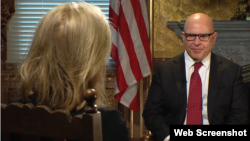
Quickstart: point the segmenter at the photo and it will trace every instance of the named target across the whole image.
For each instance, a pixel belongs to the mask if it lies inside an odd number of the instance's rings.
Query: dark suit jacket
[[[129,137],[129,133],[127,128],[126,125],[126,121],[123,116],[120,112],[114,109],[111,110],[107,109],[101,108],[97,110],[101,112],[102,125],[103,139],[103,141],[130,141]],[[70,111],[72,117],[76,115],[81,114],[84,112],[84,108],[81,109],[77,111],[75,110]],[[20,136],[16,134],[12,134],[11,137],[12,139],[10,140],[15,141],[19,141],[20,137]],[[24,103],[21,98],[17,98],[13,100],[12,99],[11,103],[17,102]],[[51,140],[52,141],[52,139],[48,138],[44,138],[44,140],[49,141]],[[31,100],[34,105],[37,105],[35,100]]]
[[[170,134],[169,124],[183,124],[185,118],[187,103],[186,80],[184,55],[183,53],[173,58],[168,60],[154,66],[154,73],[149,91],[147,100],[145,104],[145,108],[143,113],[143,117],[145,121],[146,126],[154,135],[155,140],[159,141],[163,141],[164,138]],[[209,124],[246,124],[248,115],[248,96],[243,87],[243,82],[241,74],[241,68],[239,65],[213,53],[211,53],[211,60],[209,81],[208,100],[208,116]]]

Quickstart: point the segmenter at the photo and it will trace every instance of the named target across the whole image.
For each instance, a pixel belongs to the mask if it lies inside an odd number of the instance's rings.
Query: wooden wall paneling
[[[9,81],[9,77],[11,76],[12,78],[12,75],[7,72],[5,72],[6,68],[7,68],[5,62],[7,59],[7,24],[12,15],[15,11],[15,1],[13,0],[1,0],[1,103],[8,103],[9,99],[8,95],[4,93],[8,93],[9,89],[9,85],[13,84],[11,82],[13,81]],[[12,91],[11,89],[10,91]]]
[[[1,0],[1,62],[3,62],[4,63],[7,59],[7,24],[12,15],[15,11],[15,1],[13,0]]]
[[[1,70],[1,103],[3,103],[8,104],[13,98],[20,97],[20,92],[19,90],[21,85],[21,81],[19,73],[17,69],[17,65],[13,64],[7,64],[4,70]]]

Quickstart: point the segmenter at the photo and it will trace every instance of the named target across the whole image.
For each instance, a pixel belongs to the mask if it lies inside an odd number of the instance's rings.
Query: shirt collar
[[[187,52],[185,49],[184,56],[185,60],[186,68],[189,69],[192,67],[195,62],[187,53]],[[211,52],[201,61],[203,65],[204,66],[208,69],[210,66],[211,56]]]

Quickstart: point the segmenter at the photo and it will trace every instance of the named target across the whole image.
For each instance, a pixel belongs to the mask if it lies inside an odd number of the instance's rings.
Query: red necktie
[[[201,62],[194,64],[194,71],[191,76],[190,82],[189,95],[188,100],[187,115],[187,119],[186,124],[189,125],[202,125],[202,85],[200,76],[198,72],[199,68],[203,65],[202,64]]]

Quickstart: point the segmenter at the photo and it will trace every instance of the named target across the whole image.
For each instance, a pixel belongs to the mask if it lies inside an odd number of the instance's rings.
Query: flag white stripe
[[[113,26],[110,26],[111,32],[112,33],[111,36],[112,43],[117,47],[118,43],[118,40],[117,36],[119,36],[118,32],[116,30]]]
[[[149,22],[147,12],[147,8],[145,0],[140,0],[140,2],[142,13],[144,20],[145,26],[146,24],[147,34],[149,38]]]
[[[138,59],[142,74],[144,77],[150,74],[150,68],[148,63],[147,59],[143,45],[141,39],[140,34],[139,32],[137,23],[134,15],[134,11],[130,1],[126,2],[124,2],[123,0],[122,5],[124,12],[125,17],[128,24],[128,25],[130,32],[131,37],[133,41],[135,51]]]
[[[127,88],[127,89],[123,95],[121,99],[122,102],[127,103],[131,103],[136,95],[137,94],[138,84],[137,83],[133,85]]]
[[[120,92],[118,87],[117,86],[117,79],[115,79],[115,88],[114,86],[115,94],[116,94]]]
[[[121,34],[118,34],[116,30],[113,27],[112,31],[113,35],[111,36],[115,36],[112,39],[113,44],[117,47],[118,45],[119,47],[118,51],[120,63],[123,71],[124,76],[128,86],[132,85],[136,83],[137,83],[137,82],[132,71],[130,66],[128,62],[130,59],[129,57],[126,49],[122,39],[120,35]],[[115,44],[116,42],[117,44],[117,45]],[[116,35],[116,39],[115,37]]]

